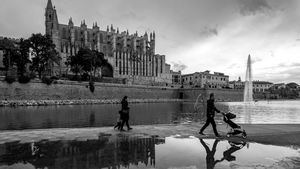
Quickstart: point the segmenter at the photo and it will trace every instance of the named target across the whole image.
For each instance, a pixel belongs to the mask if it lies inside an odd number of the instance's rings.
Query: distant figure
[[[202,139],[200,139],[200,143],[202,144],[206,151],[206,165],[207,169],[214,169],[215,165],[219,162],[224,161],[222,160],[215,160],[214,156],[216,151],[217,145],[219,141],[218,139],[215,140],[213,146],[211,150],[209,148],[206,144]]]
[[[121,127],[120,131],[121,130],[122,131],[126,131],[123,129],[125,122],[128,130],[129,130],[133,129],[129,126],[128,120],[129,122],[129,110],[130,108],[128,106],[127,96],[124,96],[121,102],[121,107],[122,105],[121,112],[122,110],[121,117],[122,122]]]
[[[89,124],[92,128],[95,124],[95,114],[93,111],[90,115],[89,120]]]
[[[206,122],[202,128],[201,129],[199,133],[199,134],[204,135],[206,135],[203,132],[207,126],[211,123],[213,128],[214,133],[216,137],[220,137],[220,136],[217,131],[215,121],[214,122],[215,111],[219,113],[221,112],[215,107],[214,102],[214,94],[212,93],[211,92],[209,100],[207,100],[207,118]]]

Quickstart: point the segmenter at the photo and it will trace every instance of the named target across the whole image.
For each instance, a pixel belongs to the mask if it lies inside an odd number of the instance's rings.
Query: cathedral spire
[[[48,0],[47,7],[45,8],[49,9],[53,9],[52,1],[50,0]]]
[[[73,26],[72,16],[71,18],[70,16],[68,25],[72,25]]]
[[[111,24],[111,31],[112,33],[114,29],[113,28],[113,24]]]

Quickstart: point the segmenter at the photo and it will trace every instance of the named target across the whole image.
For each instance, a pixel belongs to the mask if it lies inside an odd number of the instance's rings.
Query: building
[[[209,70],[202,72],[196,72],[192,74],[190,74],[182,75],[182,84],[185,85],[196,87],[205,88],[205,87],[210,88],[224,88],[228,87],[229,83],[229,76],[219,72],[214,72],[212,75]]]
[[[257,92],[255,93],[262,92],[267,92],[265,91],[273,86],[273,83],[264,81],[253,81],[252,84],[253,88],[253,92]],[[230,88],[235,89],[244,89],[245,83],[246,82],[241,81],[241,80],[240,76],[239,79],[236,81],[230,81],[229,83]]]
[[[68,57],[77,53],[80,48],[88,48],[102,52],[110,64],[103,75],[104,76],[118,78],[125,78],[131,81],[133,81],[143,83],[171,83],[171,76],[166,68],[165,55],[156,54],[155,50],[156,36],[155,32],[148,34],[146,31],[144,35],[139,36],[137,32],[133,34],[129,34],[128,30],[126,31],[120,32],[118,28],[116,30],[112,25],[104,30],[99,27],[97,21],[93,24],[92,28],[88,28],[84,19],[79,26],[75,26],[71,17],[69,20],[68,24],[59,24],[58,17],[55,7],[53,7],[51,0],[48,0],[45,16],[46,35],[49,35],[52,39],[62,59],[60,65],[55,67],[54,72],[56,74],[65,73],[69,70],[64,63]]]
[[[181,71],[175,72],[177,71],[172,71],[171,69],[172,80],[172,84],[175,85],[182,85],[182,78]]]
[[[265,91],[273,86],[273,83],[264,81],[255,81],[251,82],[253,83],[253,92],[265,92]]]
[[[229,88],[234,89],[244,89],[244,82],[242,82],[240,76],[239,78],[236,82],[236,80],[232,81],[229,82]]]

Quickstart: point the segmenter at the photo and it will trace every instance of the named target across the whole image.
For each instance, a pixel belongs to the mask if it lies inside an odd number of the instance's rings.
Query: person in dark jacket
[[[129,109],[128,105],[127,96],[124,96],[121,102],[121,107],[122,105],[121,109],[122,113],[121,114],[121,121],[122,119],[121,129],[119,130],[124,131],[123,127],[126,122],[127,129],[129,130],[133,129],[129,126]]]
[[[205,124],[204,125],[201,129],[199,133],[199,134],[204,135],[206,135],[203,132],[208,125],[211,124],[212,124],[213,130],[216,137],[220,137],[220,136],[217,131],[216,126],[214,119],[215,113],[216,112],[220,113],[220,111],[215,107],[214,102],[214,94],[212,93],[211,92],[209,100],[207,100],[207,119]]]

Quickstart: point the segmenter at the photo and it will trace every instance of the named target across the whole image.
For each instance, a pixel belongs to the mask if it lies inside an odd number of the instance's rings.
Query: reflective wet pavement
[[[201,168],[218,168],[222,169],[231,168],[300,168],[300,132],[299,127],[300,119],[298,115],[300,112],[299,101],[292,102],[261,102],[250,105],[252,112],[248,113],[242,103],[218,103],[217,107],[223,111],[231,111],[237,114],[236,122],[240,123],[247,131],[249,138],[243,142],[239,139],[217,140],[213,139],[211,127],[204,131],[212,135],[208,137],[197,138],[199,129],[203,124],[199,123],[205,116],[202,105],[198,113],[194,113],[194,103],[171,103],[137,104],[132,105],[130,122],[133,126],[133,131],[127,132],[114,131],[112,127],[118,117],[119,105],[92,105],[60,106],[32,107],[0,108],[0,169],[35,169],[39,168],[46,169],[59,169],[64,168],[68,169],[109,168],[186,168],[190,169]],[[217,114],[218,130],[223,136],[228,130],[224,124],[220,124],[222,120],[221,116]],[[242,123],[253,123],[254,121],[264,123],[297,123],[285,125],[255,125]],[[280,146],[270,145],[266,144],[275,144]]]
[[[19,169],[35,169],[39,168],[46,169],[79,169],[102,168],[157,168],[161,169],[170,168],[198,169],[205,168],[220,168],[224,169],[229,168],[300,168],[300,149],[291,147],[287,147],[266,145],[238,140],[233,141],[210,139],[203,139],[192,136],[187,136],[177,135],[163,138],[156,136],[141,134],[136,134],[132,135],[122,134],[112,135],[99,133],[97,138],[87,139],[82,137],[70,140],[43,140],[35,142],[28,142],[22,143],[17,141],[0,144],[0,169],[6,169],[10,168]]]

